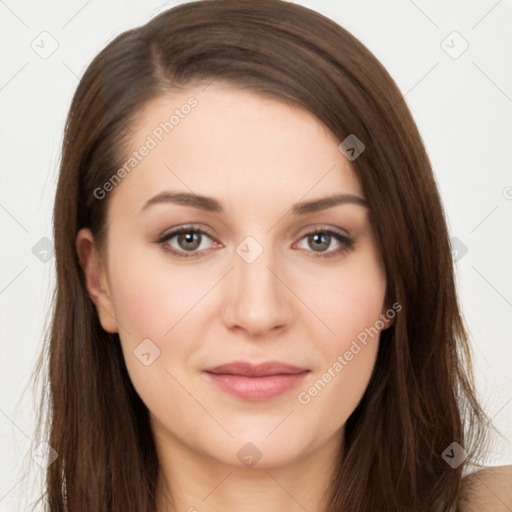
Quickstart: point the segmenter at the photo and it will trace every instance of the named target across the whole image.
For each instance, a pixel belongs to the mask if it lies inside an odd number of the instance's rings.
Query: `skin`
[[[503,465],[481,469],[463,478],[462,483],[461,499],[459,503],[461,512],[480,512],[484,511],[497,512],[508,512],[512,511],[512,465]]]
[[[374,367],[380,335],[374,336],[306,405],[298,401],[297,394],[311,387],[349,349],[359,333],[372,326],[392,306],[386,302],[386,279],[366,206],[350,203],[299,216],[288,212],[294,204],[340,193],[366,197],[348,159],[337,149],[340,142],[312,114],[299,107],[232,88],[217,81],[203,91],[199,86],[167,94],[151,102],[140,115],[131,146],[138,149],[156,126],[193,95],[199,103],[137,166],[109,195],[107,244],[99,249],[89,229],[80,230],[76,244],[90,294],[106,332],[118,332],[131,381],[148,408],[162,469],[161,492],[168,482],[179,511],[321,511],[324,504],[322,496],[343,437],[344,424],[361,399]],[[272,360],[281,361],[311,370],[299,386],[271,399],[255,402],[232,396],[210,382],[202,369],[237,360],[260,362]],[[184,260],[154,241],[172,228],[192,224],[207,231],[195,252],[201,255]],[[148,199],[168,190],[212,196],[222,203],[225,212],[215,214],[184,205],[158,203],[141,210]],[[354,242],[349,250],[333,237],[319,248],[306,236],[317,228],[339,230]],[[235,251],[247,236],[253,237],[264,251],[250,264]],[[133,354],[135,349],[147,338],[161,353],[148,367]],[[250,468],[236,454],[250,441],[262,457]],[[185,254],[187,245],[176,236],[165,244]],[[171,510],[161,496],[159,512]],[[346,249],[330,258],[321,255],[342,249]]]

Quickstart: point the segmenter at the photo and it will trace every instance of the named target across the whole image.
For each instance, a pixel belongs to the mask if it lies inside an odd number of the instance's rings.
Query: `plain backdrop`
[[[471,335],[478,391],[486,409],[507,439],[497,439],[488,462],[494,464],[512,463],[512,272],[512,172],[512,4],[506,0],[453,1],[413,0],[305,0],[298,2],[332,18],[359,38],[381,61],[400,87],[419,127],[433,165],[448,219],[457,263],[457,280],[463,312]],[[0,512],[26,511],[21,499],[30,497],[30,477],[39,478],[43,473],[28,450],[34,426],[35,403],[27,383],[41,346],[50,311],[55,259],[52,255],[52,209],[65,116],[80,76],[97,53],[119,33],[141,24],[178,2],[119,0],[26,1],[0,0],[0,37],[2,58],[0,72],[0,226],[1,236],[0,275]]]

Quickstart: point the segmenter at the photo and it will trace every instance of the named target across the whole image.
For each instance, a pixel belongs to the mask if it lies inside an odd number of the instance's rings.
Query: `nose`
[[[265,248],[253,262],[242,252],[233,254],[233,269],[227,277],[224,289],[224,297],[223,318],[226,326],[231,329],[237,329],[245,331],[250,337],[262,337],[272,332],[282,330],[291,323],[293,313],[291,301],[292,295],[283,282],[286,282],[282,267],[273,255],[273,251],[269,248]],[[252,245],[251,252],[257,249]]]

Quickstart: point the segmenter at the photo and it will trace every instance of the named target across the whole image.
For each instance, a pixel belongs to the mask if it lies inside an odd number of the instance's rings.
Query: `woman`
[[[59,456],[47,469],[47,511],[155,511],[196,510],[427,511],[480,510],[495,497],[483,477],[461,477],[483,455],[489,421],[474,396],[467,338],[457,304],[447,228],[431,167],[419,134],[399,90],[377,59],[356,39],[332,21],[308,9],[279,0],[247,1],[214,0],[184,4],[162,13],[142,27],[121,34],[94,59],[78,87],[68,116],[54,214],[57,292],[48,350],[51,416],[48,440]],[[509,466],[490,479],[500,501],[506,507]]]

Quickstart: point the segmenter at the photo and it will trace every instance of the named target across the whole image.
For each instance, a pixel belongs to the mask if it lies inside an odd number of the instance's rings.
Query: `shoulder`
[[[512,509],[512,465],[499,466],[484,468],[464,477],[461,482],[461,496],[459,502],[460,512],[510,512]]]

